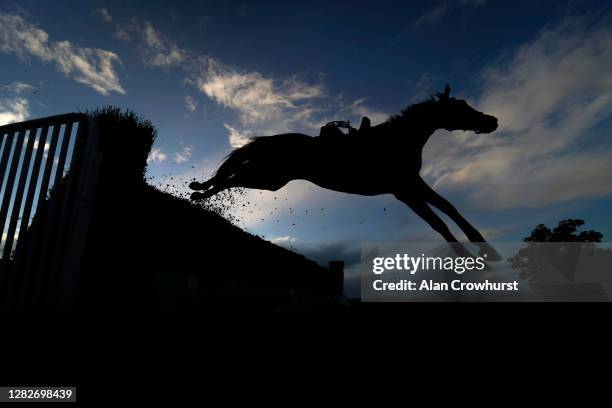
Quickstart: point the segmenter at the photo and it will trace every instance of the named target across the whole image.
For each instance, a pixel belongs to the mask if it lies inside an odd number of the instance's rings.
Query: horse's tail
[[[230,152],[224,159],[217,171],[213,174],[213,178],[227,178],[233,174],[243,165],[247,163],[260,153],[264,137],[252,137],[248,143]]]
[[[248,143],[230,152],[223,160],[220,166],[213,174],[210,179],[202,183],[193,182],[188,186],[194,190],[207,190],[215,184],[218,184],[229,180],[242,166],[250,161],[253,157],[258,155],[263,137],[252,137]]]
[[[203,193],[194,193],[196,198],[201,199],[211,196],[227,188],[236,187],[254,188],[275,191],[291,180],[295,172],[295,155],[296,151],[303,153],[306,146],[314,139],[302,134],[293,133],[280,135],[255,137],[251,139],[249,143],[232,151],[224,160],[211,179],[203,183],[192,182],[189,187],[195,190],[205,191]]]

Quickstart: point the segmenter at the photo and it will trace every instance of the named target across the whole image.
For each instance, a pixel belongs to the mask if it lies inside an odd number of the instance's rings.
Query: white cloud
[[[162,162],[166,160],[167,159],[167,155],[160,149],[158,148],[154,148],[150,153],[147,159],[147,163],[152,163],[157,164]]]
[[[224,122],[224,126],[228,131],[228,136],[230,145],[234,148],[238,148],[243,146],[250,141],[250,136],[246,133],[242,133],[233,127],[225,123]]]
[[[384,122],[389,118],[388,114],[380,111],[376,111],[370,108],[365,105],[366,100],[365,98],[361,98],[354,101],[349,107],[349,115],[355,117],[368,117],[371,121],[372,126],[374,126]]]
[[[500,129],[492,135],[436,135],[426,150],[428,165],[422,172],[438,186],[462,188],[472,191],[471,200],[481,207],[500,208],[543,206],[575,198],[599,196],[612,193],[612,145],[606,137],[612,130],[605,122],[612,114],[612,74],[609,68],[612,64],[612,28],[605,24],[593,24],[583,20],[568,20],[556,26],[547,28],[532,41],[519,48],[508,62],[491,67],[484,74],[485,89],[476,104],[480,110],[499,117]],[[605,128],[594,130],[598,124]]]
[[[346,106],[340,98],[330,102],[323,99],[328,94],[323,84],[310,84],[294,77],[284,80],[269,78],[257,72],[243,72],[231,67],[226,66],[209,57],[206,62],[206,70],[197,74],[194,82],[200,91],[222,106],[236,110],[239,115],[240,125],[243,130],[234,125],[224,124],[228,132],[229,144],[234,148],[244,146],[252,135],[267,135],[293,131],[297,132],[316,133],[321,125],[328,121],[340,119],[359,119],[363,116],[368,116],[375,125],[389,118],[387,114],[367,107],[362,97]]]
[[[29,101],[21,95],[36,88],[26,83],[17,81],[8,85],[0,86],[0,90],[5,90],[12,94],[10,97],[0,98],[0,126],[11,123],[21,122],[26,120],[30,117],[29,106]]]
[[[200,91],[220,105],[235,110],[239,116],[240,126],[243,130],[234,125],[225,124],[229,142],[232,147],[240,147],[248,141],[248,137],[255,134],[264,135],[295,131],[311,132],[321,124],[316,115],[322,110],[314,102],[320,102],[326,94],[325,88],[320,84],[311,84],[294,77],[282,80],[267,77],[257,72],[244,72],[232,67],[227,66],[211,58],[199,59],[199,64],[205,66],[192,74],[192,81]]]
[[[23,82],[17,81],[2,87],[2,88],[7,90],[12,93],[19,95],[32,91],[36,88],[35,87],[29,84]]]
[[[164,38],[153,26],[150,22],[144,22],[143,33],[146,45],[151,57],[148,62],[152,65],[158,67],[167,67],[181,63],[184,58],[184,54],[182,50],[172,42]]]
[[[4,99],[0,99],[0,126],[11,123],[20,122],[25,121],[29,116],[29,105],[28,100],[22,97],[16,97],[14,98]]]
[[[428,98],[432,93],[435,88],[434,86],[438,79],[438,75],[434,75],[428,72],[424,72],[426,73],[421,74],[419,78],[413,81],[409,81],[411,88],[411,93],[412,95],[410,99],[410,103],[418,103]]]
[[[191,96],[187,95],[186,97],[185,95],[185,101],[187,109],[192,113],[196,111],[198,106],[198,102]]]
[[[290,236],[280,236],[272,239],[269,241],[271,242],[278,245],[285,245],[294,243],[298,240],[294,237]]]
[[[119,39],[126,42],[131,40],[131,36],[130,35],[124,26],[118,25],[116,25],[115,28],[114,35]]]
[[[115,24],[115,35],[129,42],[132,38],[140,39],[143,50],[144,63],[151,66],[164,69],[174,65],[180,68],[186,73],[186,81],[219,105],[234,110],[238,113],[238,123],[232,124],[225,123],[230,146],[239,147],[245,144],[250,136],[276,134],[290,131],[295,132],[315,133],[328,117],[332,120],[347,119],[338,115],[352,115],[353,119],[361,115],[371,115],[374,122],[384,119],[387,115],[366,107],[363,99],[357,100],[349,110],[341,100],[329,101],[325,99],[327,92],[323,84],[319,82],[310,83],[297,77],[291,77],[283,79],[268,77],[258,72],[250,72],[226,65],[214,58],[201,56],[182,48],[155,28],[150,22],[142,22],[132,19],[128,24]],[[197,107],[197,102],[192,96],[186,96],[185,101],[188,110],[193,112]]]
[[[460,8],[474,9],[486,6],[489,0],[459,0],[458,2],[446,0],[436,4],[418,17],[412,24],[412,28],[416,29],[426,25],[433,25],[440,22],[452,12]]]
[[[417,18],[413,23],[413,27],[417,28],[424,25],[429,25],[437,23],[445,17],[449,9],[449,5],[447,1],[445,1],[440,3],[429,9]]]
[[[185,146],[181,152],[176,152],[174,158],[174,162],[178,164],[181,164],[186,162],[189,161],[192,155],[193,151],[193,146]]]
[[[104,8],[99,8],[94,11],[94,13],[98,15],[103,21],[107,23],[111,23],[113,22],[113,18],[108,9]]]
[[[133,18],[128,24],[115,24],[115,36],[125,41],[130,41],[133,35],[141,40],[142,44],[143,58],[145,64],[153,67],[166,69],[175,66],[179,66],[185,63],[188,58],[188,53],[156,29],[151,22],[147,21],[141,22]]]
[[[307,115],[309,106],[307,101],[323,96],[323,90],[320,86],[306,84],[294,78],[283,81],[277,81],[271,78],[267,78],[256,72],[241,72],[235,69],[224,65],[213,59],[207,59],[207,71],[195,80],[199,90],[221,105],[238,110],[243,125],[257,125],[291,115]]]
[[[65,75],[92,88],[103,95],[107,95],[113,91],[125,95],[125,90],[121,85],[115,69],[115,63],[120,63],[119,57],[113,52],[94,48],[87,48],[75,46],[70,41],[50,42],[48,33],[23,19],[21,16],[5,14],[0,14],[0,51],[7,53],[12,53],[27,61],[30,56],[36,57],[44,62],[54,63],[57,69]]]

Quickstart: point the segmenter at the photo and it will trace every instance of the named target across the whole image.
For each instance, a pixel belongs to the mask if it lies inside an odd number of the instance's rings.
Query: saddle
[[[333,121],[328,123],[321,128],[319,137],[323,137],[325,138],[351,135],[355,135],[360,133],[364,133],[368,129],[370,129],[371,125],[370,119],[366,117],[363,117],[360,125],[359,130],[351,126],[349,121]],[[348,129],[348,133],[344,133],[341,129]]]

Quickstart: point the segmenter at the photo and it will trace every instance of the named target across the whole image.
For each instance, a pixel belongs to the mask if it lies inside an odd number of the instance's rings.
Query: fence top
[[[20,122],[13,123],[1,126],[0,127],[0,135],[4,134],[8,132],[21,129],[25,127],[29,128],[32,127],[37,127],[47,125],[51,126],[55,124],[62,123],[69,121],[78,121],[85,118],[87,114],[72,112],[74,113],[69,113],[41,118]]]

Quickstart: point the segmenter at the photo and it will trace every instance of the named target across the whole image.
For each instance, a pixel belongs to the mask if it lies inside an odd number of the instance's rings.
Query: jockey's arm
[[[362,117],[362,118],[359,130],[360,131],[369,129],[371,126],[371,122],[369,118],[367,117]]]

